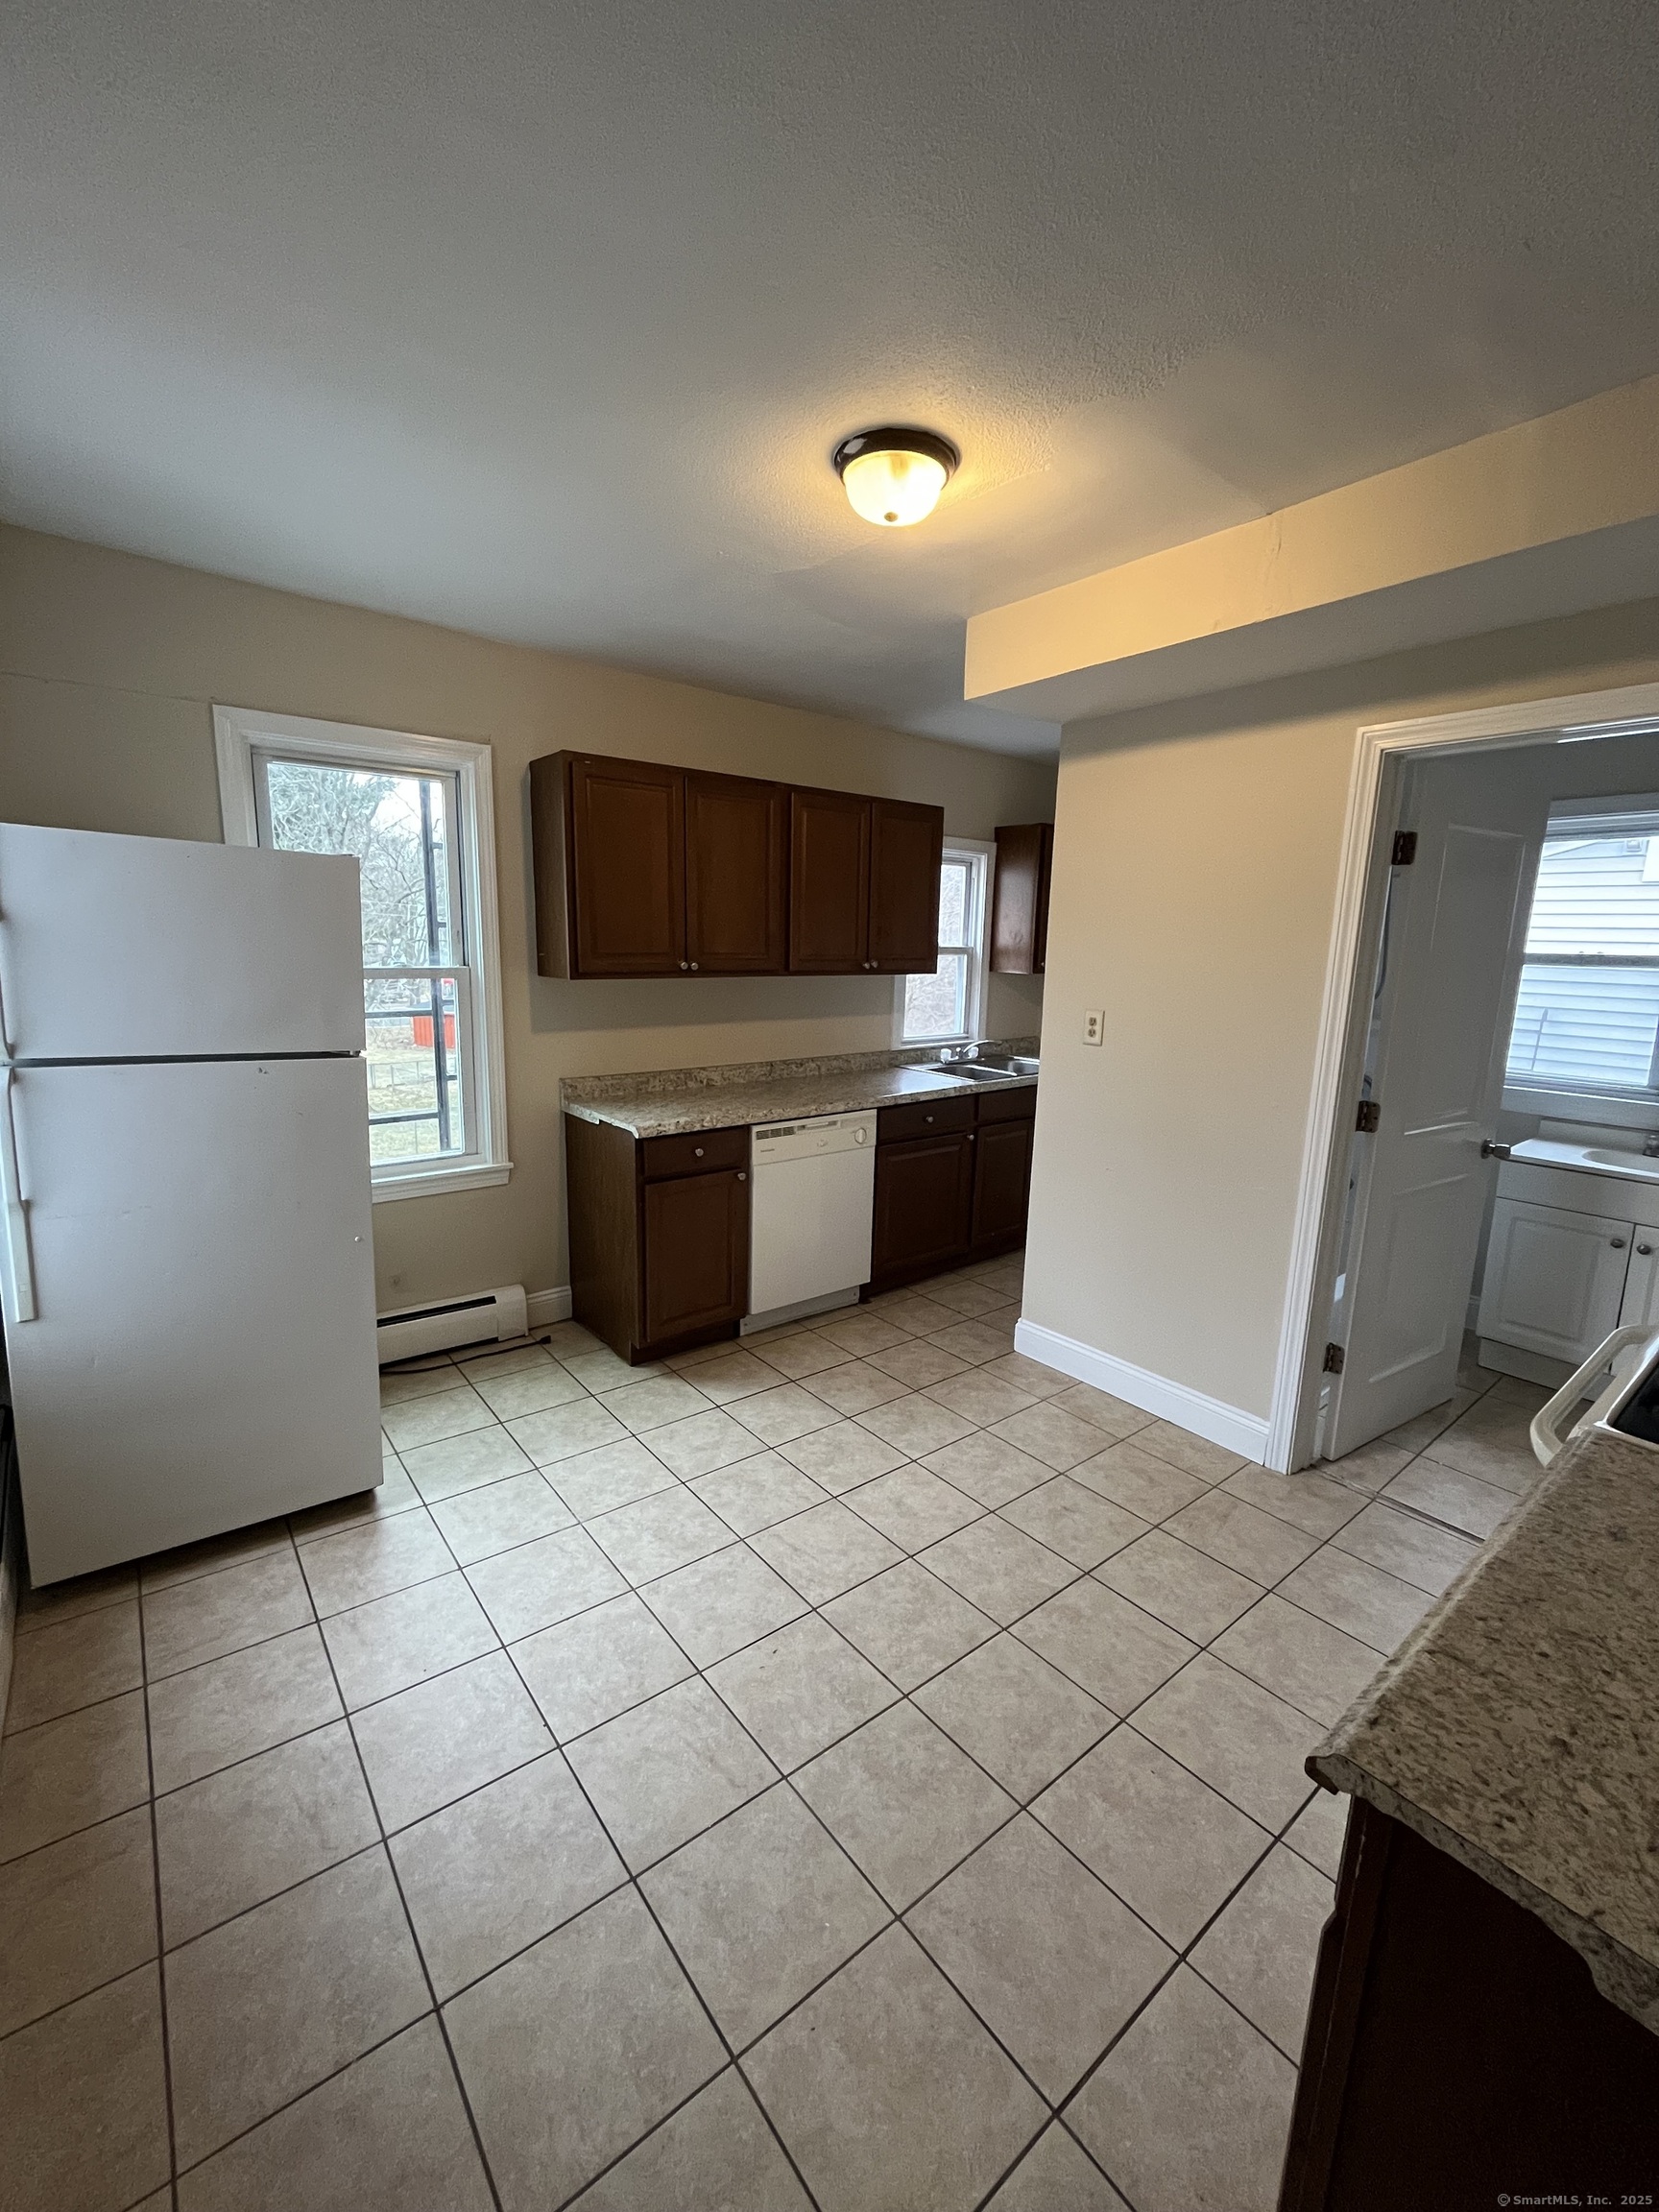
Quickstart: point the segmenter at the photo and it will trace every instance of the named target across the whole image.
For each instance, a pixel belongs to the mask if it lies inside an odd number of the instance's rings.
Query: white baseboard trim
[[[1016,1327],[1016,1349],[1024,1356],[1124,1400],[1224,1448],[1262,1463],[1267,1450],[1268,1421],[1023,1318]]]
[[[529,1326],[533,1329],[570,1319],[572,1308],[572,1293],[568,1286],[528,1292],[526,1302]]]

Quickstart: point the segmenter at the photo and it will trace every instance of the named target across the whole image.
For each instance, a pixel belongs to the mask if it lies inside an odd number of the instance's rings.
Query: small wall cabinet
[[[1051,823],[998,827],[990,936],[990,968],[998,974],[1038,974],[1045,973],[1052,847]]]
[[[1548,1382],[1560,1382],[1617,1326],[1651,1321],[1659,1328],[1659,1225],[1631,1217],[1644,1213],[1659,1218],[1659,1196],[1652,1188],[1579,1172],[1507,1163],[1500,1173],[1477,1323],[1483,1363]]]
[[[532,761],[530,773],[539,974],[562,977],[596,977],[927,972],[936,966],[942,808],[571,752]]]
[[[1022,1089],[883,1109],[878,1118],[871,1290],[876,1293],[976,1258],[1015,1249],[1025,1238],[1036,1092]]]
[[[639,1141],[627,1131],[565,1118],[573,1318],[598,1334],[621,1358],[635,1363],[734,1334],[748,1305],[750,1205],[750,1132],[746,1127]]]

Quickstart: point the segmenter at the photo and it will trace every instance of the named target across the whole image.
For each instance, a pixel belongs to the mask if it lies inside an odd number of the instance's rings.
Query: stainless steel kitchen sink
[[[1037,1077],[1040,1064],[1036,1057],[992,1052],[981,1052],[973,1060],[943,1059],[926,1065],[929,1071],[965,1079],[977,1083],[994,1083]]]

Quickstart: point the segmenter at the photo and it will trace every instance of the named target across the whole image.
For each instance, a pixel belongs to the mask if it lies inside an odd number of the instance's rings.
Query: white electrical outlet
[[[1103,1044],[1103,1033],[1104,1018],[1103,1011],[1090,1011],[1085,1013],[1084,1022],[1083,1041],[1087,1046],[1099,1046]]]

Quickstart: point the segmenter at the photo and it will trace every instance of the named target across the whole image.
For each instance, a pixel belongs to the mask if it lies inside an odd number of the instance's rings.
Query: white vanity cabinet
[[[1659,1180],[1589,1172],[1523,1158],[1531,1146],[1517,1146],[1517,1157],[1501,1168],[1477,1325],[1482,1364],[1549,1383],[1559,1382],[1618,1325],[1650,1320],[1659,1328]]]

